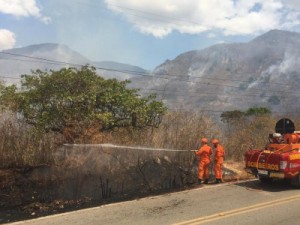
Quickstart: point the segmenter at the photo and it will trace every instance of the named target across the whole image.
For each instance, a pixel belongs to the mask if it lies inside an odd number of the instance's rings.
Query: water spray
[[[155,148],[142,147],[134,146],[125,146],[110,144],[64,144],[64,146],[69,147],[104,147],[108,148],[123,149],[139,150],[150,151],[159,151],[176,152],[184,152],[197,151],[195,150],[184,150],[178,149],[180,150],[175,149],[171,149]]]

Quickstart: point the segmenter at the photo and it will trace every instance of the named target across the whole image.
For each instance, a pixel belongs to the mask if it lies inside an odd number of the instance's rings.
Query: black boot
[[[207,178],[204,182],[204,184],[208,184],[208,180]]]
[[[220,179],[216,179],[214,183],[217,184],[221,183],[220,182]]]
[[[202,184],[202,180],[200,179],[198,179],[198,184],[201,185]]]

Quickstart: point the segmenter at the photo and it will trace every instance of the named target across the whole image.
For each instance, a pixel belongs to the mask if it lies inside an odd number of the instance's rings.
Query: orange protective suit
[[[206,144],[204,144],[198,151],[196,154],[200,159],[199,161],[198,170],[198,179],[203,180],[203,178],[206,180],[208,180],[209,176],[209,171],[210,157],[212,153],[212,151],[211,147]]]
[[[218,145],[214,145],[215,152],[214,159],[215,164],[214,169],[215,174],[216,178],[216,179],[220,179],[221,181],[222,177],[222,167],[224,159],[225,153],[224,149],[223,148],[220,144],[216,144]]]

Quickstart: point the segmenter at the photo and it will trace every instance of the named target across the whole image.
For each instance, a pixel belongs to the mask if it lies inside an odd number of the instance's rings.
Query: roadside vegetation
[[[244,151],[250,148],[260,148],[265,145],[269,133],[273,132],[274,126],[277,119],[268,108],[250,108],[245,111],[238,110],[223,112],[219,118],[198,111],[188,112],[182,110],[170,111],[161,101],[157,101],[155,94],[144,97],[139,96],[139,90],[126,88],[129,81],[118,81],[114,79],[105,79],[96,74],[95,68],[87,66],[78,69],[74,68],[64,69],[57,71],[44,72],[39,70],[33,71],[31,75],[22,75],[21,88],[14,85],[7,86],[3,83],[0,84],[1,94],[0,98],[1,114],[0,128],[1,132],[0,143],[0,164],[2,168],[35,166],[54,163],[52,155],[55,150],[64,143],[109,143],[125,145],[132,145],[159,148],[190,150],[199,148],[199,138],[204,136],[210,139],[219,137],[227,151],[227,159],[242,160]]]
[[[140,97],[138,93],[138,89],[130,89],[126,87],[129,81],[118,81],[115,79],[105,79],[97,75],[94,67],[85,66],[80,69],[72,68],[57,71],[45,72],[39,70],[35,71],[30,75],[23,75],[20,89],[15,85],[5,87],[2,83],[0,101],[3,114],[11,116],[2,116],[2,121],[1,125],[4,132],[8,132],[8,135],[2,135],[1,156],[3,162],[2,167],[23,165],[27,164],[31,165],[38,164],[38,159],[42,158],[40,163],[51,162],[51,160],[43,160],[48,157],[41,156],[44,155],[49,155],[53,144],[70,143],[89,143],[99,141],[103,143],[107,135],[120,129],[144,130],[149,127],[158,127],[161,122],[166,109],[162,102],[156,100],[155,95],[150,95],[146,97]],[[28,143],[16,146],[16,142],[22,142],[23,136]],[[15,153],[22,152],[22,159],[15,157]],[[41,151],[42,145],[50,146]],[[48,145],[48,139],[52,140],[52,145]],[[31,159],[34,154],[35,160]],[[36,154],[41,154],[38,158]]]
[[[113,79],[105,79],[97,75],[94,68],[86,66],[79,69],[73,68],[47,72],[36,71],[29,75],[24,75],[20,86],[0,84],[0,104],[1,108],[0,131],[0,181],[2,201],[0,207],[12,207],[34,202],[37,204],[69,201],[84,202],[92,200],[102,202],[112,198],[125,198],[131,193],[142,195],[153,191],[184,187],[196,182],[197,160],[193,151],[198,149],[200,137],[205,137],[209,139],[218,138],[226,149],[226,161],[242,162],[244,152],[250,148],[263,148],[268,140],[268,134],[274,132],[275,123],[279,119],[268,109],[259,107],[225,112],[218,116],[198,111],[168,110],[163,102],[156,100],[156,95],[140,96],[139,90],[126,88],[129,81],[120,81]],[[66,146],[62,144],[97,144],[99,143],[154,148],[161,148],[181,151],[135,151],[128,149],[119,150],[106,147],[97,148],[91,145],[81,148],[71,145]],[[300,121],[292,117],[297,128]],[[36,210],[31,204],[29,211]]]

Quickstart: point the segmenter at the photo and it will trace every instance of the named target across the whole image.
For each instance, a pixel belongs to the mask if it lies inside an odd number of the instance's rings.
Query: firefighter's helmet
[[[212,142],[214,144],[218,144],[220,142],[216,139],[213,139]]]
[[[202,138],[201,141],[201,143],[208,143],[208,140],[206,138]]]

